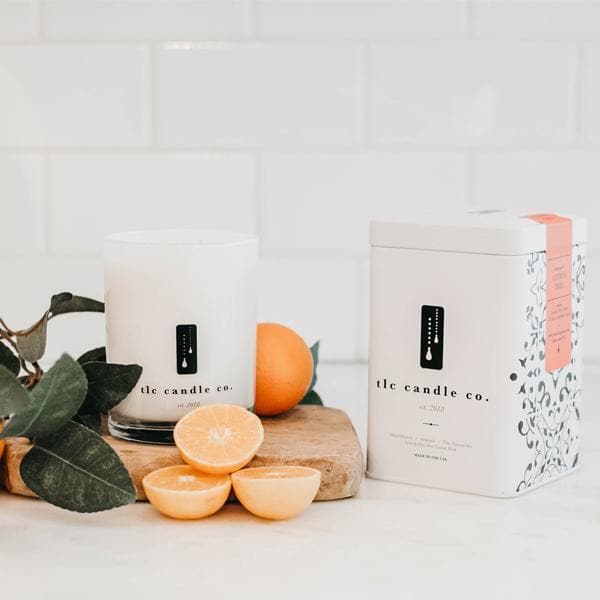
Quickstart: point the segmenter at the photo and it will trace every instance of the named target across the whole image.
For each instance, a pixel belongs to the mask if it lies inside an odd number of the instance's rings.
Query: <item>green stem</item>
[[[15,332],[8,327],[2,318],[0,318],[0,325],[7,331],[3,332],[0,329],[0,333],[5,333],[9,335],[9,336],[13,336],[16,335],[16,332]]]
[[[43,373],[36,362],[34,365],[35,371],[32,371],[28,366],[25,360],[21,356],[17,346],[11,336],[17,335],[9,329],[0,317],[0,323],[5,329],[0,329],[0,339],[4,339],[13,349],[19,360],[21,368],[27,372],[29,376],[28,379],[35,378],[32,387],[41,379],[41,375],[37,372]]]

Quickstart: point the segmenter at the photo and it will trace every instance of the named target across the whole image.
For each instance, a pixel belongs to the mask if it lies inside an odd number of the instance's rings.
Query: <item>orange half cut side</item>
[[[170,517],[178,519],[199,519],[215,513],[224,505],[230,493],[231,487],[231,481],[229,475],[209,475],[200,473],[188,465],[178,465],[159,469],[145,476],[142,483],[147,497],[151,504],[160,512]]]
[[[245,466],[256,454],[264,439],[264,431],[260,419],[248,410],[239,406],[222,404],[215,404],[198,408],[184,416],[177,424],[174,430],[174,441],[183,458],[188,464],[201,471],[212,474],[225,474],[233,472]]]

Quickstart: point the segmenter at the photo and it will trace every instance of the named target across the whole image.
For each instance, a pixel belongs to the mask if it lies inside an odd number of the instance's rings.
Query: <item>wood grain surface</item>
[[[265,439],[258,453],[249,466],[282,465],[298,465],[309,466],[320,470],[322,474],[321,485],[316,500],[331,500],[349,497],[357,493],[363,476],[364,468],[363,454],[355,431],[349,418],[343,410],[316,406],[300,406],[280,416],[262,419],[265,432]],[[139,500],[146,500],[141,484],[143,477],[150,472],[159,468],[184,463],[175,447],[160,445],[140,444],[120,440],[107,435],[104,439],[117,451],[131,475],[136,487]],[[27,496],[34,496],[21,479],[19,470],[22,459],[31,446],[28,440],[21,438],[7,439],[1,470],[4,487],[11,493]]]

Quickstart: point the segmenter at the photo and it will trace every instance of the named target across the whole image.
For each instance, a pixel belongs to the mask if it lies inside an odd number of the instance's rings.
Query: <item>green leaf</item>
[[[74,421],[88,428],[97,433],[101,433],[102,421],[102,416],[99,414],[77,414],[73,417],[73,421]]]
[[[88,351],[81,355],[77,360],[80,364],[84,364],[88,362],[106,362],[106,351],[105,347],[100,347]]]
[[[25,436],[31,438],[36,438],[48,435],[65,425],[78,410],[84,400],[87,389],[87,381],[81,366],[67,354],[63,354],[59,360],[45,373],[40,382],[30,394],[31,401],[14,415],[0,434],[0,438]]]
[[[29,403],[29,394],[16,377],[13,372],[5,367],[0,365],[0,417],[7,416],[17,412],[24,408]]]
[[[15,375],[18,375],[20,371],[20,363],[18,358],[9,347],[4,344],[5,343],[0,342],[0,365],[4,366]]]
[[[23,459],[20,469],[21,476],[26,485],[41,498],[54,505],[69,510],[84,513],[103,511],[135,502],[136,498],[135,487],[127,470],[114,450],[96,433],[80,424],[71,421],[54,434],[37,440],[34,446]]]
[[[70,300],[73,298],[73,294],[68,292],[60,292],[62,293],[55,294],[51,296],[50,306],[49,309],[52,313],[56,306],[62,303]]]
[[[43,356],[46,346],[48,313],[47,311],[38,322],[26,331],[17,333],[16,340],[17,348],[22,358],[30,362],[36,362]]]
[[[52,296],[49,311],[52,317],[62,314],[77,312],[104,312],[104,303],[87,297],[77,296],[67,292],[63,292]]]
[[[317,382],[317,368],[319,360],[319,355],[320,341],[317,341],[310,349],[313,359],[314,366],[312,380],[307,392],[299,404],[310,405],[324,405],[319,395],[313,390]]]
[[[142,373],[142,367],[134,364],[126,365],[97,362],[87,362],[82,367],[88,380],[88,391],[84,402],[79,412],[85,414],[105,413],[113,408],[125,398],[137,383]]]
[[[319,360],[319,356],[320,340],[313,345],[310,349],[313,359],[314,367],[312,380],[308,390],[307,394],[311,392],[314,388],[316,384],[317,380],[317,368]]]
[[[308,392],[300,403],[302,405],[316,405],[323,406],[323,403],[319,395],[316,391],[312,390]]]

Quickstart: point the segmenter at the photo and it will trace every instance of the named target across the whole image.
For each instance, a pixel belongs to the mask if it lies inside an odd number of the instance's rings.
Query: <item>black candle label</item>
[[[444,308],[439,306],[423,305],[421,311],[421,327],[420,350],[420,367],[428,369],[441,370],[443,366],[444,334]]]
[[[197,328],[195,324],[184,324],[176,326],[176,344],[177,374],[193,374],[197,373]]]

